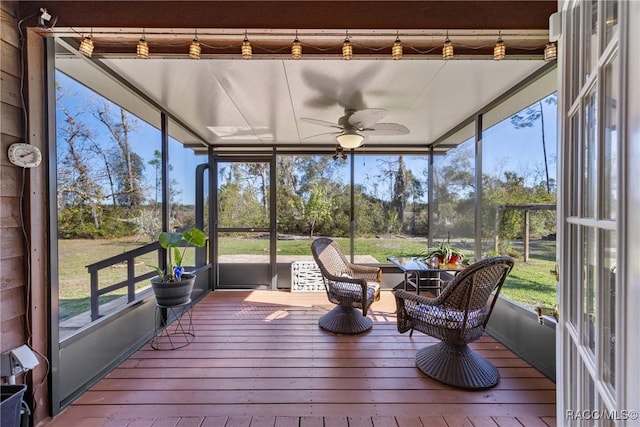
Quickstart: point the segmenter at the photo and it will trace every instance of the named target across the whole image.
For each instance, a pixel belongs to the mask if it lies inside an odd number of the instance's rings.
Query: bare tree
[[[111,110],[110,105],[103,101],[97,104],[93,114],[107,129],[116,143],[119,149],[119,161],[115,161],[115,168],[121,188],[120,195],[124,205],[132,207],[139,206],[144,201],[144,197],[141,184],[144,165],[139,155],[132,150],[130,136],[135,127],[133,121],[129,119],[127,113],[123,108],[119,108],[119,114],[113,114]]]
[[[521,114],[517,114],[511,117],[511,123],[518,129],[533,127],[538,120],[542,121],[540,125],[542,146],[546,178],[547,193],[551,193],[551,184],[550,179],[546,145],[545,132],[544,128],[545,124],[544,119],[544,111],[542,101],[541,100],[529,107]],[[557,104],[557,96],[555,94],[545,99],[545,103],[554,105]]]
[[[257,179],[261,195],[261,200],[264,211],[268,211],[269,189],[269,173],[270,167],[268,163],[264,162],[253,162],[245,164],[246,174],[248,180],[253,181]]]
[[[58,174],[59,204],[66,205],[64,201],[65,195],[71,205],[76,206],[85,204],[89,206],[94,224],[97,229],[100,225],[98,209],[99,201],[103,196],[100,186],[96,183],[92,177],[90,166],[88,162],[86,150],[84,149],[86,141],[91,141],[92,137],[91,133],[84,123],[71,114],[63,108],[64,124],[59,130],[60,137],[66,142],[66,154],[62,157]]]

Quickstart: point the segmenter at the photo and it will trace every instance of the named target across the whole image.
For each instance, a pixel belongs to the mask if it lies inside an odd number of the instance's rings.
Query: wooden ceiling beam
[[[331,1],[102,1],[37,1],[23,0],[18,2],[19,19],[33,17],[32,23],[25,20],[26,26],[36,26],[40,8],[45,8],[57,18],[57,26],[70,27],[159,28],[254,28],[341,29],[497,29],[501,30],[518,29],[524,30],[547,29],[549,16],[557,10],[557,0],[421,1],[365,1],[353,0]]]

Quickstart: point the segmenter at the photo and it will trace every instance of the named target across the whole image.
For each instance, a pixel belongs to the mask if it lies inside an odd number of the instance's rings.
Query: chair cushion
[[[460,329],[464,318],[464,311],[453,309],[449,309],[442,306],[434,306],[419,304],[409,314],[417,320],[424,323],[449,329]],[[466,328],[471,329],[481,325],[487,311],[483,308],[478,310],[470,310],[468,314]]]
[[[346,303],[358,308],[362,308],[362,295],[361,286],[353,283],[339,282],[335,282],[330,285],[330,289],[329,293],[341,303]],[[367,293],[366,297],[369,304],[372,302],[379,291],[380,285],[374,281],[367,281]],[[342,274],[341,277],[345,277],[350,278],[350,276],[346,274]]]

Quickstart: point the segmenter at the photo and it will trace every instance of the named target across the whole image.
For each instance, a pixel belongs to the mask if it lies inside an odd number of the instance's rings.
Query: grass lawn
[[[129,239],[90,240],[78,239],[58,241],[59,260],[58,264],[59,292],[59,317],[61,321],[78,314],[90,310],[90,276],[86,267],[90,264],[131,250],[148,243]],[[125,280],[127,276],[126,263],[106,269],[101,270],[99,276],[99,287],[102,288]],[[154,270],[152,266],[157,264],[157,258],[153,252],[137,259],[135,270],[136,276]],[[127,289],[125,287],[100,298],[100,305],[116,298],[126,295]],[[140,283],[138,288],[143,288],[150,285],[147,283]]]
[[[114,255],[123,253],[148,243],[129,239],[111,239],[109,240],[59,240],[59,292],[60,318],[64,319],[85,311],[89,310],[90,281],[86,266]],[[553,269],[555,264],[555,242],[543,241],[536,241],[531,244],[531,256],[528,262],[524,263],[521,258],[516,260],[516,264],[503,289],[503,296],[519,303],[532,308],[538,305],[553,306],[556,302],[556,283],[549,271]],[[355,241],[355,253],[371,255],[381,263],[385,263],[387,256],[414,256],[424,254],[427,248],[426,239],[414,238],[366,238]],[[263,238],[225,237],[220,243],[219,251],[221,255],[243,254],[252,255],[267,255],[269,248],[269,240]],[[278,255],[310,255],[310,239],[297,239],[277,241]],[[126,279],[126,264],[100,271],[100,286],[105,287]],[[136,259],[136,276],[153,270],[158,261],[154,252]],[[126,288],[103,297],[101,303],[126,294]],[[349,254],[349,238],[336,238],[345,252]],[[184,265],[193,265],[193,250],[187,250]],[[145,288],[150,285],[146,282],[138,284],[138,289]],[[466,249],[471,254],[470,243]],[[513,246],[518,249],[517,241]]]

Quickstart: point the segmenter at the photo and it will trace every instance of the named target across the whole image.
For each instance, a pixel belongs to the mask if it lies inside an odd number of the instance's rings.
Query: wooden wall
[[[1,114],[0,181],[0,317],[1,324],[0,352],[4,352],[26,343],[25,322],[26,293],[25,284],[25,251],[20,210],[20,194],[22,183],[23,170],[13,165],[8,161],[7,152],[9,146],[16,142],[24,142],[24,135],[20,91],[20,66],[19,39],[14,12],[15,2],[3,2],[1,4],[1,43],[0,47],[1,73],[1,83],[0,110]]]
[[[46,171],[44,165],[38,168],[24,170],[11,164],[7,155],[8,147],[15,142],[28,142],[37,146],[45,153],[45,117],[44,51],[42,39],[29,30],[24,30],[25,42],[21,42],[16,20],[17,1],[0,1],[0,131],[1,135],[0,150],[0,354],[27,343],[38,355],[39,365],[26,376],[18,376],[16,383],[25,383],[29,386],[25,398],[31,405],[34,425],[40,425],[48,419],[49,410],[47,376],[49,371],[47,329],[48,316],[46,266],[46,199],[45,195]],[[26,109],[21,96],[21,43],[27,55],[29,66],[25,67],[24,79],[28,94],[25,99]],[[28,136],[24,130],[25,110],[31,124]]]

